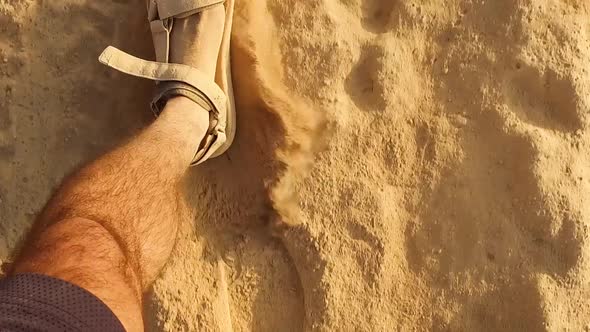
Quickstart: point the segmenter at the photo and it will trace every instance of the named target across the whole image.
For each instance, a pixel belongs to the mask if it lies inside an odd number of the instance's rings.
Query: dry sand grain
[[[229,154],[193,171],[187,185],[195,220],[185,223],[174,257],[149,296],[148,315],[152,330],[177,331],[216,330],[254,331],[527,330],[535,331],[590,330],[590,130],[590,5],[584,0],[456,0],[440,1],[370,0],[238,0],[233,50],[239,112],[239,136]],[[0,260],[5,260],[61,178],[80,163],[92,158],[134,133],[150,121],[146,105],[152,85],[99,67],[95,58],[108,43],[150,58],[150,39],[142,10],[136,9],[144,1],[28,0],[0,0]]]

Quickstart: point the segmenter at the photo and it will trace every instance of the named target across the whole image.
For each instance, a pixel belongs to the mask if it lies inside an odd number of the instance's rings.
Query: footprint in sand
[[[388,31],[390,27],[394,11],[398,1],[396,0],[364,0],[361,5],[362,13],[362,26],[368,31],[375,33],[383,33]]]
[[[523,121],[541,128],[566,132],[573,132],[583,127],[580,115],[580,98],[576,92],[573,80],[561,76],[553,70],[547,70],[544,74],[535,68],[517,64],[516,72],[508,77],[508,82],[504,85],[506,100],[511,110]]]
[[[359,109],[367,111],[383,111],[387,105],[385,98],[384,79],[384,50],[381,46],[375,45],[364,46],[361,52],[360,58],[353,68],[346,81],[345,86],[347,92]]]

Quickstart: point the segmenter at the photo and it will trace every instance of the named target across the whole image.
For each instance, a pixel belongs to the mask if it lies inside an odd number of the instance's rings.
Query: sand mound
[[[238,138],[228,155],[194,171],[187,185],[195,220],[186,223],[172,261],[150,295],[149,314],[152,330],[181,331],[207,330],[266,331],[335,330],[581,330],[590,328],[589,202],[590,192],[590,72],[590,6],[583,0],[460,0],[415,2],[398,0],[254,0],[238,2],[233,50],[240,111]],[[95,63],[96,54],[114,39],[116,45],[149,58],[151,51],[143,12],[133,8],[143,1],[119,2],[0,0],[0,259],[4,260],[60,178],[81,162],[99,154],[149,121],[145,106],[152,84],[111,72]]]

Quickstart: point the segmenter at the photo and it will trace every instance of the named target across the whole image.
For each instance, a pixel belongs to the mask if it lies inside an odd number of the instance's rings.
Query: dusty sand
[[[230,154],[192,171],[187,187],[196,218],[185,223],[174,257],[149,296],[147,315],[152,330],[175,331],[216,330],[254,331],[529,330],[533,331],[590,330],[590,127],[590,5],[585,0],[458,0],[438,1],[366,0],[255,0],[238,2],[233,50],[239,112],[239,133]],[[0,0],[0,260],[5,260],[61,178],[82,163],[131,136],[151,120],[146,103],[152,84],[121,75],[100,66],[95,57],[109,43],[150,58],[152,52],[141,0],[123,1],[47,0]]]

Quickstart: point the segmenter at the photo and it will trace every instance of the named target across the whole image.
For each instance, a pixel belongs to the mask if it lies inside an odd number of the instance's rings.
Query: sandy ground
[[[240,119],[237,140],[229,154],[192,171],[186,185],[196,218],[185,224],[174,257],[149,296],[146,312],[151,330],[158,331],[380,331],[403,330],[467,331],[486,330],[575,331],[590,330],[590,129],[590,5],[585,0],[321,0],[238,0],[234,41],[234,66]],[[141,1],[29,0],[0,0],[0,260],[6,260],[42,205],[65,174],[128,137],[151,121],[147,106],[151,83],[120,75],[100,66],[95,59],[103,47],[111,43],[137,55],[153,57]]]

